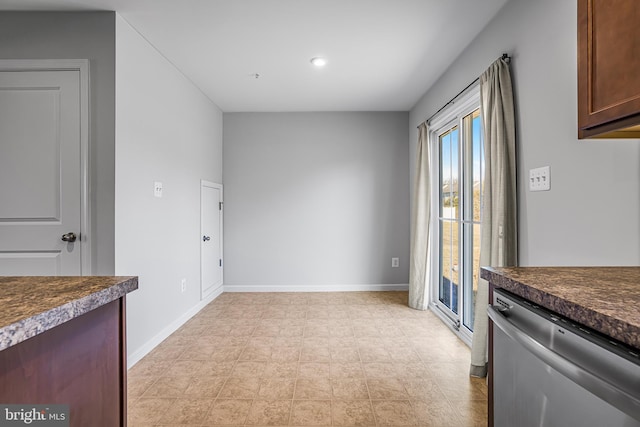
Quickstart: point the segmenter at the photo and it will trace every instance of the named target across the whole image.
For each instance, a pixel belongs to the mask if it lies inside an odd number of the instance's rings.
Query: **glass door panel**
[[[467,335],[473,332],[473,320],[479,276],[480,228],[481,207],[484,173],[484,157],[479,109],[459,117],[455,124],[445,128],[438,133],[439,164],[439,202],[438,211],[439,233],[439,266],[437,299],[436,304],[440,310],[455,322],[456,328],[464,325]]]
[[[482,194],[484,179],[484,153],[481,128],[481,119],[478,109],[462,119],[465,132],[465,138],[464,159],[465,163],[464,172],[464,197],[465,203],[463,225],[465,230],[464,243],[464,269],[465,278],[464,282],[463,315],[462,324],[471,332],[473,331],[474,315],[479,276],[480,238],[481,222],[480,223]]]
[[[439,210],[440,232],[440,258],[439,301],[454,315],[458,313],[459,253],[459,216],[460,209],[458,189],[459,185],[459,160],[458,127],[456,126],[439,136],[440,144],[440,196]]]

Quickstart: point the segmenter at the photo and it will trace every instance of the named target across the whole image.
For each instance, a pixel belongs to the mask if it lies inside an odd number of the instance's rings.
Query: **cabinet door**
[[[580,138],[640,123],[640,0],[578,0],[578,117]]]

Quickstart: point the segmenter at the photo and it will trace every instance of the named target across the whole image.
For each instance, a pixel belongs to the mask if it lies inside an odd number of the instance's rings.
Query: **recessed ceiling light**
[[[327,62],[325,58],[321,57],[313,57],[310,62],[315,66],[317,67],[321,67],[325,66]]]

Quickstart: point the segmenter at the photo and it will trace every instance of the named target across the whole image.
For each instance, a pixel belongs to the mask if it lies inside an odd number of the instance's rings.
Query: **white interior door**
[[[81,148],[82,131],[81,92],[81,70],[8,70],[0,68],[0,275],[82,275],[81,237],[83,166]]]
[[[223,243],[222,234],[223,215],[222,214],[223,190],[222,185],[205,181],[201,181],[201,234],[200,238],[201,248],[201,299],[205,298],[217,290],[223,283],[222,246]]]

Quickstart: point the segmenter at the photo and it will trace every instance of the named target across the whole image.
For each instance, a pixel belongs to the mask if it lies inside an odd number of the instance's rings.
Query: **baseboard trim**
[[[225,287],[221,285],[213,291],[204,299],[194,306],[157,334],[136,351],[127,357],[127,369],[131,368],[158,345],[188,321],[207,305],[223,293]]]
[[[363,284],[359,285],[224,285],[224,292],[343,292],[366,291],[404,291],[408,290],[409,284]]]

